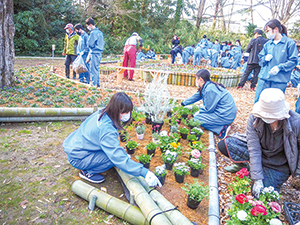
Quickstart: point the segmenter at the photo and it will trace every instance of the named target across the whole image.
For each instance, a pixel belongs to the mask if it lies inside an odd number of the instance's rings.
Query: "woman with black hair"
[[[285,93],[286,88],[287,84],[290,80],[292,70],[296,67],[297,63],[298,53],[297,47],[295,41],[287,37],[287,28],[283,25],[276,19],[272,19],[266,24],[264,28],[267,38],[270,39],[264,46],[258,55],[259,59],[260,59],[259,64],[261,66],[261,70],[259,74],[259,79],[256,90],[254,102],[257,102],[262,91],[267,88],[277,88],[281,90]]]
[[[220,138],[224,138],[228,130],[229,126],[234,120],[236,116],[237,110],[234,100],[230,93],[226,89],[223,85],[214,82],[210,80],[210,75],[209,71],[205,69],[200,69],[196,74],[196,84],[199,89],[195,94],[181,103],[184,106],[192,104],[200,100],[203,100],[203,105],[199,112],[195,113],[194,118],[195,119],[203,122],[202,127],[215,133],[219,135]]]
[[[146,182],[151,186],[161,185],[157,177],[141,164],[133,161],[127,154],[124,148],[119,145],[119,131],[124,129],[120,122],[126,123],[130,120],[133,107],[132,100],[124,93],[120,92],[115,94],[114,94],[106,107],[94,113],[83,122],[78,129],[69,135],[63,144],[64,150],[67,154],[68,160],[72,166],[80,170],[79,176],[88,181],[94,183],[101,183],[106,179],[99,173],[101,173],[115,166],[125,172],[132,175],[145,177]]]

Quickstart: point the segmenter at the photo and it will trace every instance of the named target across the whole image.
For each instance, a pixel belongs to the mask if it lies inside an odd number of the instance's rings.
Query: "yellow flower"
[[[173,142],[169,144],[174,148],[177,148],[179,146],[175,143]]]
[[[191,143],[193,144],[194,145],[198,142],[195,141]]]

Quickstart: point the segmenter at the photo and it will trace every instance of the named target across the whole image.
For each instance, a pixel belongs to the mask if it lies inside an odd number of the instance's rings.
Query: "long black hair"
[[[109,102],[105,108],[103,109],[99,119],[99,121],[104,114],[104,113],[108,113],[107,114],[113,122],[116,128],[120,130],[122,130],[124,129],[122,125],[121,124],[120,118],[120,114],[131,112],[133,109],[133,104],[131,100],[128,95],[122,92],[118,92],[112,96]]]
[[[265,31],[267,26],[271,28],[271,29],[275,29],[277,27],[279,31],[281,34],[285,34],[287,37],[287,28],[276,19],[271,19],[273,20],[268,21],[265,26],[264,29]]]
[[[196,78],[202,78],[206,84],[207,81],[209,81],[215,85],[219,91],[223,91],[220,88],[220,86],[226,89],[222,84],[217,83],[210,80],[210,72],[206,69],[201,69],[195,74]],[[201,98],[202,96],[202,90],[205,84],[201,87],[200,86],[198,90],[200,93]]]

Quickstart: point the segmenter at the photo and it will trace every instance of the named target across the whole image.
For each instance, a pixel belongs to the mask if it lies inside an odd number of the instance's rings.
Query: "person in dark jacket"
[[[180,44],[180,40],[178,36],[177,38],[177,36],[175,33],[171,41],[172,45],[172,49],[173,49],[179,45]]]
[[[182,53],[183,49],[181,45],[180,45],[176,47],[171,50],[170,53],[172,57],[172,64],[174,64],[175,60],[176,57],[178,53],[182,56]]]
[[[300,148],[300,115],[289,109],[289,105],[285,100],[284,92],[277,88],[268,88],[263,90],[257,103],[255,103],[252,111],[247,123],[246,136],[246,141],[242,141],[240,138],[230,137],[230,136],[218,143],[219,150],[237,164],[230,167],[223,168],[229,172],[236,172],[243,167],[246,167],[245,162],[250,161],[250,169],[251,179],[254,181],[252,191],[255,197],[259,198],[260,190],[265,187],[273,186],[276,191],[279,191],[281,186],[291,176],[296,177],[300,177],[300,156],[299,152]]]
[[[239,89],[243,88],[246,82],[249,75],[252,71],[254,71],[254,75],[251,81],[251,87],[250,85],[251,90],[254,90],[256,86],[258,79],[258,75],[260,71],[261,68],[259,64],[259,60],[258,55],[259,53],[262,49],[264,45],[268,40],[262,37],[262,30],[258,29],[255,29],[254,34],[254,38],[249,43],[246,50],[249,54],[249,56],[247,62],[247,67],[239,83],[238,88]]]

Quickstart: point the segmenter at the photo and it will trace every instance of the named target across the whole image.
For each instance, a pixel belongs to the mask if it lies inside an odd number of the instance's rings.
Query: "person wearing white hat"
[[[284,94],[280,89],[274,88],[269,88],[262,91],[258,102],[254,106],[248,120],[246,132],[246,140],[244,141],[237,136],[228,137],[224,140],[218,143],[218,147],[221,153],[228,157],[235,163],[241,163],[250,162],[250,172],[253,183],[252,193],[258,199],[261,190],[265,187],[273,186],[278,192],[282,184],[288,179],[290,175],[300,177],[300,157],[299,153],[300,145],[300,115],[293,111],[289,110],[289,105],[285,100]],[[240,169],[244,166],[241,164],[235,165],[236,169]],[[227,168],[228,172],[237,172],[232,169]]]

